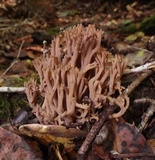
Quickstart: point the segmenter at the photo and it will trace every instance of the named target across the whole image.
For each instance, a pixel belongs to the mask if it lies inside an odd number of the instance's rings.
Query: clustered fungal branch
[[[78,25],[70,29],[65,31],[57,36],[51,43],[51,47],[47,53],[42,57],[35,59],[33,63],[39,75],[40,79],[40,83],[38,83],[34,80],[31,80],[25,83],[25,91],[27,95],[29,101],[34,113],[42,124],[52,124],[67,125],[78,122],[83,123],[90,120],[94,119],[98,119],[98,111],[105,106],[110,103],[117,104],[121,109],[117,116],[121,116],[122,110],[123,108],[123,113],[127,109],[129,104],[125,102],[129,97],[125,97],[124,99],[118,100],[111,97],[113,96],[117,90],[120,95],[123,89],[120,78],[124,72],[126,64],[122,57],[120,55],[116,55],[113,59],[110,58],[111,54],[101,47],[101,42],[103,31],[95,29],[94,25],[90,25],[87,27],[83,27],[82,25]]]

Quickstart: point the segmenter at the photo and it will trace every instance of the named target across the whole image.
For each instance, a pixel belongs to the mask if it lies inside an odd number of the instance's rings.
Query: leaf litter
[[[71,27],[80,23],[86,26],[89,24],[95,24],[96,28],[100,28],[106,33],[102,39],[102,46],[114,54],[123,54],[128,62],[127,66],[129,70],[134,68],[154,61],[154,29],[155,24],[154,15],[154,1],[146,2],[133,1],[129,2],[116,1],[113,3],[106,1],[105,2],[99,1],[95,2],[87,1],[79,1],[73,0],[69,2],[51,0],[51,1],[32,2],[28,1],[15,1],[11,5],[8,0],[5,3],[1,2],[0,5],[1,22],[0,27],[1,38],[0,65],[2,77],[0,83],[1,86],[10,87],[19,86],[19,81],[17,80],[23,79],[23,81],[20,85],[22,87],[25,80],[29,76],[34,76],[36,73],[31,62],[34,59],[40,56],[40,52],[43,48],[43,41],[47,39],[47,49],[50,45],[51,41],[58,33],[68,29]],[[154,149],[154,110],[144,101],[141,103],[135,104],[133,102],[139,99],[150,98],[153,102],[154,98],[154,89],[155,85],[154,80],[154,75],[151,75],[139,85],[139,93],[133,89],[133,92],[130,96],[131,105],[121,119],[113,119],[102,125],[104,127],[106,125],[105,129],[100,129],[99,134],[93,135],[101,140],[101,142],[96,144],[96,140],[90,144],[87,159],[101,159],[136,158],[134,157],[141,159],[154,157],[155,150]],[[60,144],[57,138],[60,138],[60,133],[55,137],[54,141],[49,141],[45,143],[43,136],[38,128],[39,138],[34,134],[33,136],[37,138],[36,143],[38,141],[41,149],[45,145],[46,150],[42,149],[39,156],[48,159],[75,159],[77,153],[79,153],[79,148],[83,145],[84,137],[79,142],[75,140],[70,143],[75,144],[75,148],[71,151],[66,153],[64,145]],[[138,78],[140,73],[129,73],[130,76],[126,75],[122,78],[122,84],[126,87],[133,81],[132,77]],[[33,115],[30,119],[25,121],[25,125],[30,125],[26,123],[31,123],[35,125],[33,120],[36,117]],[[140,124],[144,125],[145,122],[145,127],[140,131],[136,130]],[[8,115],[7,122],[15,117],[16,113],[11,118],[9,113]],[[2,126],[13,132],[9,125],[9,127],[1,123]],[[22,133],[19,132],[20,128],[16,127],[17,133],[20,137]],[[18,56],[18,53],[23,40],[25,41]],[[12,77],[16,77],[15,83],[10,82]],[[15,64],[13,64],[15,59],[21,60]],[[23,105],[27,105],[29,102],[22,101]],[[47,131],[47,137],[51,136],[49,131]],[[17,107],[19,109],[23,109],[22,105]],[[32,109],[25,109],[30,113]],[[71,127],[76,128],[80,127],[75,125]],[[72,9],[75,5],[77,6],[75,10]],[[31,127],[26,131],[31,132]],[[37,12],[34,6],[38,6]],[[17,97],[21,93],[16,93]],[[151,92],[147,94],[146,90]],[[25,95],[23,94],[23,99],[25,99]],[[141,117],[147,117],[145,120]],[[92,126],[95,124],[86,124]],[[149,114],[149,109],[150,108],[151,114]],[[151,70],[155,70],[153,66]],[[49,155],[53,153],[53,157]],[[8,67],[9,69],[5,74]],[[136,145],[134,142],[136,139]],[[12,155],[15,153],[9,153]]]

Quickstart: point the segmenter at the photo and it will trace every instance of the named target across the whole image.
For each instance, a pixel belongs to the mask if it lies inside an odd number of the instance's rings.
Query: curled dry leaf
[[[152,151],[146,140],[142,134],[140,133],[136,127],[124,121],[124,120],[120,118],[117,120],[114,119],[107,123],[106,124],[100,131],[98,135],[99,137],[100,135],[100,143],[97,143],[99,142],[95,140],[95,142],[91,151],[91,156],[99,157],[104,158],[110,157],[110,153],[113,149],[114,150],[119,153],[117,154],[138,153],[152,153]],[[103,133],[100,132],[102,131]],[[106,134],[106,139],[105,137]]]
[[[66,151],[70,151],[70,150],[74,149],[75,145],[73,141],[73,140],[77,138],[81,139],[86,137],[87,132],[79,130],[79,129],[72,128],[68,128],[68,130],[66,127],[57,125],[51,125],[33,124],[28,124],[19,127],[19,131],[23,134],[27,135],[31,137],[36,137],[40,139],[45,141],[47,143],[52,143],[54,142],[59,143],[63,145]]]

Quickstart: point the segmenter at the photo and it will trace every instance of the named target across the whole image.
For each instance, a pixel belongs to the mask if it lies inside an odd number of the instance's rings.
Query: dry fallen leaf
[[[8,159],[13,160],[21,159],[24,160],[40,160],[42,159],[42,155],[41,151],[37,145],[33,140],[31,142],[33,142],[33,145],[31,144],[22,137],[4,129],[1,126],[0,128],[0,159],[3,160],[1,159],[10,160]]]
[[[74,149],[75,145],[73,140],[76,139],[80,138],[85,138],[87,132],[79,130],[80,129],[71,128],[67,128],[63,126],[55,125],[51,125],[33,124],[28,124],[19,127],[19,131],[23,134],[27,135],[31,137],[36,137],[40,139],[45,141],[46,143],[50,143],[54,142],[62,144],[64,146],[65,150],[69,152],[70,151],[73,149]]]
[[[91,157],[96,157],[93,159],[97,159],[99,157],[103,159],[107,159],[110,158],[110,154],[112,150],[114,150],[119,153],[118,154],[139,153],[143,153],[147,154],[148,153],[152,153],[151,147],[148,145],[146,140],[142,134],[140,133],[136,127],[124,121],[123,119],[119,118],[119,120],[112,120],[106,124],[106,127],[107,129],[103,129],[103,132],[109,132],[108,133],[105,139],[105,136],[100,137],[100,144],[94,143],[94,144],[91,151],[90,150],[90,154],[88,157],[88,160],[91,160],[90,156],[91,154]],[[101,140],[102,137],[104,137],[102,141]],[[101,135],[101,133],[98,134]]]
[[[146,153],[150,153],[152,152],[150,147],[148,145],[145,138],[138,130],[135,126],[130,124],[126,122],[113,120],[113,124],[115,136],[115,145],[114,150],[118,151],[120,153],[141,153],[145,152]]]

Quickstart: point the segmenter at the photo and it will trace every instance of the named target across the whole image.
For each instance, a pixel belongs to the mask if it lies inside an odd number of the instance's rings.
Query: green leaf
[[[131,35],[130,35],[124,39],[126,40],[125,41],[133,42],[134,41],[137,39],[137,35],[133,34]]]
[[[129,19],[126,20],[125,19],[122,23],[123,25],[127,25],[131,23],[133,21]]]

